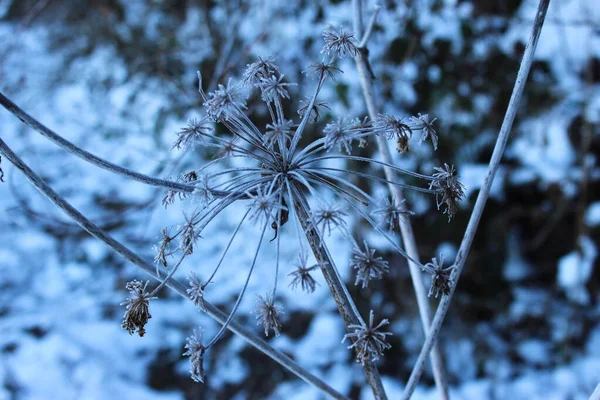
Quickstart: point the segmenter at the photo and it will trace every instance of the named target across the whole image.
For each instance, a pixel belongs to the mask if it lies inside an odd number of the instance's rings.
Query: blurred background
[[[587,399],[600,381],[600,273],[597,263],[600,228],[600,9],[594,0],[552,1],[507,150],[440,339],[454,399]],[[170,150],[187,118],[203,116],[195,71],[203,71],[205,89],[240,77],[246,66],[260,57],[274,56],[287,80],[297,83],[285,108],[294,118],[300,101],[315,88],[302,72],[312,61],[321,61],[322,31],[328,27],[353,27],[350,1],[311,2],[298,0],[216,1],[176,0],[0,0],[0,90],[34,117],[79,146],[113,162],[153,176],[173,178],[210,160],[214,153],[200,146],[190,151]],[[152,318],[142,339],[121,329],[125,281],[147,277],[87,234],[40,196],[5,159],[1,160],[6,182],[0,185],[0,399],[319,399],[320,394],[229,332],[205,357],[206,384],[191,381],[183,346],[193,329],[202,326],[208,338],[218,330],[217,324],[167,289],[151,305]],[[438,118],[439,149],[414,143],[409,154],[394,154],[396,164],[427,173],[444,162],[456,165],[468,195],[455,219],[449,223],[431,200],[410,194],[408,202],[422,262],[442,252],[447,260],[454,257],[483,178],[509,98],[538,2],[530,0],[495,2],[476,0],[384,1],[369,47],[380,110],[400,117],[426,113]],[[166,209],[160,204],[165,192],[107,173],[64,152],[0,109],[0,136],[50,185],[87,216],[150,261],[161,228],[181,224],[190,201],[180,201]],[[350,398],[371,398],[359,368],[341,340],[346,331],[323,279],[312,295],[286,288],[297,249],[285,246],[279,298],[286,312],[283,334],[268,341]],[[329,239],[342,273],[364,317],[373,308],[379,318],[389,318],[392,347],[379,364],[390,399],[399,397],[424,339],[407,264],[382,239],[373,243],[391,265],[389,276],[362,289],[354,286],[354,273],[347,267],[351,246],[339,235]],[[325,124],[338,116],[363,117],[366,112],[355,65],[349,60],[338,63],[343,72],[321,92],[330,108],[307,133],[318,138]],[[202,276],[212,269],[235,227],[242,204],[214,224],[178,274],[194,271]],[[238,245],[207,298],[224,310],[230,309],[240,289],[254,251]],[[262,334],[251,313],[255,296],[269,290],[273,277],[272,248],[263,252],[236,320]],[[414,399],[437,399],[429,367]],[[357,238],[372,238],[372,230],[357,218],[348,222]],[[242,227],[241,238],[255,239],[258,228]],[[356,182],[367,190],[386,195],[371,182]],[[257,111],[252,120],[264,127],[267,115]],[[370,16],[374,3],[365,1],[365,15]],[[375,145],[360,151],[375,155]],[[259,105],[249,102],[250,114]]]

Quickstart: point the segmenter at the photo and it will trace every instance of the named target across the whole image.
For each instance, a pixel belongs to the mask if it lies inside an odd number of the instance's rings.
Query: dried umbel
[[[340,27],[339,32],[332,29],[326,30],[323,34],[325,44],[321,52],[326,53],[334,58],[343,58],[345,57],[360,58],[361,54],[355,42],[354,34]]]
[[[294,277],[290,285],[295,290],[299,285],[302,290],[312,294],[315,291],[317,283],[310,273],[318,267],[318,263],[307,268],[307,263],[308,257],[306,253],[299,253],[297,260],[295,264],[295,270],[287,275]]]
[[[188,276],[188,280],[190,288],[187,289],[187,292],[194,305],[205,312],[207,311],[204,301],[204,291],[206,284],[200,281],[200,280],[194,272],[193,272]]]
[[[400,221],[403,215],[409,216],[415,214],[411,211],[410,211],[403,207],[405,200],[399,201],[393,198],[391,200],[386,197],[380,207],[374,210],[372,214],[378,217],[388,226],[388,230],[391,232],[399,227]]]
[[[462,200],[464,196],[464,187],[456,178],[456,172],[454,166],[449,167],[447,163],[442,167],[436,167],[433,169],[437,172],[433,174],[433,179],[429,187],[435,191],[437,205],[438,209],[443,205],[446,207],[444,213],[448,215],[449,222],[454,216],[458,210],[458,202]]]
[[[265,336],[269,336],[270,331],[274,332],[275,336],[279,336],[282,328],[282,325],[280,319],[283,314],[283,310],[282,307],[274,304],[274,299],[272,295],[267,294],[265,297],[257,295],[255,310],[253,312],[258,321],[258,325],[263,325]]]
[[[383,352],[392,346],[386,341],[386,337],[393,333],[381,331],[381,328],[389,324],[388,320],[384,319],[378,324],[374,326],[374,313],[371,309],[368,325],[349,325],[349,329],[353,331],[345,335],[342,342],[349,338],[353,343],[347,348],[354,349],[357,353],[356,361],[361,364],[370,361],[375,361],[383,356]]]
[[[134,280],[126,283],[126,288],[132,296],[126,299],[127,300],[119,305],[126,305],[126,311],[122,323],[122,328],[126,330],[131,334],[137,332],[141,338],[145,333],[145,325],[151,317],[149,310],[149,301],[157,298],[155,297],[150,297],[150,294],[146,292],[146,288],[149,283],[148,281],[144,284],[140,281]]]
[[[379,114],[377,118],[373,123],[373,128],[375,133],[384,135],[388,139],[396,139],[397,143],[397,151],[401,153],[408,152],[410,151],[409,141],[412,136],[412,130],[407,124],[403,123],[403,119],[383,114]]]
[[[316,228],[320,233],[322,238],[325,237],[325,232],[330,236],[333,230],[338,229],[344,234],[348,233],[347,225],[344,218],[348,217],[348,213],[343,209],[341,205],[332,203],[325,203],[313,212],[313,222]]]
[[[185,149],[193,147],[197,144],[205,142],[203,137],[212,131],[212,127],[208,125],[208,121],[205,119],[192,118],[188,120],[187,126],[181,129],[178,133],[178,138],[173,145],[172,148]]]
[[[170,234],[167,228],[163,228],[161,232],[161,237],[158,245],[154,247],[156,254],[154,260],[157,265],[161,265],[164,267],[168,267],[167,255],[168,257],[171,253],[170,245],[173,240],[173,238]]]
[[[429,292],[429,296],[430,298],[433,294],[436,299],[440,295],[448,295],[450,292],[454,283],[453,274],[456,269],[454,265],[444,268],[443,265],[444,259],[442,255],[438,258],[432,258],[432,261],[422,266],[423,270],[431,274],[431,284]]]
[[[205,372],[203,366],[203,362],[204,354],[206,349],[201,342],[202,336],[202,329],[194,330],[192,335],[186,339],[186,343],[185,347],[186,351],[182,356],[188,356],[190,360],[190,371],[191,379],[199,383],[203,383],[205,378]]]
[[[382,279],[383,275],[389,271],[389,267],[387,261],[384,261],[382,257],[375,257],[375,249],[370,249],[366,241],[364,243],[365,251],[361,250],[358,246],[355,246],[352,251],[352,255],[350,261],[350,266],[355,269],[357,274],[355,282],[355,286],[362,282],[362,288],[367,288],[371,279]]]
[[[330,110],[325,101],[314,101],[311,107],[311,98],[308,97],[306,100],[301,100],[300,102],[301,106],[298,110],[298,114],[302,120],[304,118],[306,113],[310,108],[309,117],[308,117],[311,123],[315,123],[320,119],[321,113],[321,109],[326,108],[324,109]]]

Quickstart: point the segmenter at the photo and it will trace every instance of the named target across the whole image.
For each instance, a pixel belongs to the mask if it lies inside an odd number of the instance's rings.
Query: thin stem
[[[437,340],[459,278],[462,272],[488,197],[490,192],[494,177],[499,165],[511,131],[512,126],[522,95],[527,79],[537,44],[543,25],[550,0],[540,0],[533,26],[519,69],[514,87],[489,165],[487,176],[483,182],[455,261],[456,271],[454,277],[454,282],[448,295],[444,295],[437,310],[432,324],[403,394],[403,399],[408,400],[411,396],[415,389],[423,369],[425,360]]]
[[[182,192],[191,193],[195,190],[195,186],[171,181],[154,178],[122,167],[105,160],[90,153],[78,147],[42,124],[27,113],[0,92],[0,104],[7,110],[28,126],[70,153],[96,166],[109,171],[149,185]],[[212,195],[222,196],[224,193],[216,191]]]
[[[356,310],[356,307],[346,288],[344,283],[335,269],[333,261],[324,245],[317,229],[311,221],[311,216],[306,199],[302,193],[296,188],[292,187],[294,191],[293,204],[300,222],[305,232],[308,242],[319,265],[346,326],[353,325],[363,325],[364,322]],[[375,363],[371,361],[367,361],[363,365],[367,382],[371,386],[375,399],[387,399],[379,373]]]
[[[373,13],[369,22],[367,29],[363,35],[358,47],[361,48],[365,48],[368,41],[372,33],[379,13],[381,8],[380,6],[375,6],[374,9]]]
[[[591,396],[590,396],[589,400],[600,400],[600,384],[598,384],[595,389]]]
[[[119,242],[88,219],[55,192],[36,174],[0,139],[0,151],[17,169],[21,171],[36,189],[71,218],[82,228],[94,237],[103,242],[114,251],[143,270],[155,279],[160,281],[160,277],[156,273],[154,265],[146,261]],[[238,323],[233,321],[229,324],[228,329],[290,371],[301,379],[335,399],[347,399],[345,397],[319,378],[304,369],[287,356],[274,348]],[[223,325],[229,316],[205,300],[206,314]],[[170,279],[166,285],[182,296],[189,299],[186,286],[174,279]]]
[[[412,283],[414,288],[422,326],[425,335],[428,334],[431,321],[431,312],[427,292],[424,284],[420,267],[418,248],[410,220],[407,214],[402,214],[399,222],[401,235],[405,251],[409,255],[408,264]],[[368,62],[368,52],[366,48],[369,35],[365,34],[360,45],[364,50],[361,58],[355,60],[360,77],[362,89],[369,115],[372,120],[376,119],[378,115],[373,84],[374,77]],[[432,350],[430,358],[435,383],[441,399],[446,400],[450,399],[446,374],[439,346],[436,345]],[[392,159],[387,142],[382,136],[377,136],[377,144],[382,156],[384,174],[387,180],[394,182],[398,180],[395,172],[401,172],[392,166]],[[406,209],[402,187],[388,183],[388,187],[397,206],[401,211]],[[354,13],[354,19],[357,20],[363,16]],[[378,13],[375,12],[372,21],[373,26]]]

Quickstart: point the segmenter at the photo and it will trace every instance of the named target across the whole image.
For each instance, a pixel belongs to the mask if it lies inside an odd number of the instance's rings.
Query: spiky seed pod
[[[185,347],[186,351],[182,356],[188,356],[190,360],[190,369],[191,379],[199,383],[204,383],[205,373],[203,366],[203,359],[206,348],[204,346],[201,342],[202,336],[202,331],[200,328],[199,330],[195,330],[191,336],[186,338],[186,343]]]
[[[403,120],[399,118],[385,114],[379,114],[373,123],[373,132],[376,134],[385,136],[389,140],[396,139],[397,143],[397,151],[401,153],[410,151],[409,141],[412,136],[412,131],[410,126],[402,122]]]
[[[319,62],[312,62],[303,72],[309,77],[315,77],[318,79],[330,79],[335,82],[335,73],[343,73],[342,70],[336,67],[331,63]]]
[[[283,99],[289,99],[289,95],[286,87],[293,86],[296,84],[283,82],[284,75],[275,76],[274,75],[267,78],[261,79],[259,83],[255,84],[261,89],[261,99],[267,103],[270,103],[275,101],[279,101]]]
[[[312,265],[314,266],[307,267],[307,261],[308,257],[306,253],[299,253],[296,261],[294,265],[296,270],[288,274],[289,276],[293,276],[293,279],[289,286],[295,289],[300,286],[302,290],[312,294],[315,291],[317,283],[310,273],[318,267],[318,264]]]
[[[186,126],[177,133],[178,137],[171,149],[177,148],[177,150],[190,148],[199,143],[206,144],[204,137],[210,134],[212,127],[208,123],[208,122],[204,117],[203,119],[191,118],[188,121]]]
[[[457,180],[456,170],[454,166],[449,166],[445,163],[443,167],[435,167],[434,169],[436,172],[432,175],[433,179],[430,184],[430,189],[436,190],[436,201],[438,209],[443,205],[447,206],[443,212],[448,215],[448,222],[452,219],[458,210],[458,202],[464,198],[464,185]]]
[[[191,272],[188,276],[188,280],[190,288],[187,289],[187,292],[195,306],[205,312],[208,312],[204,302],[204,294],[205,284],[202,282],[200,280],[194,272]]]
[[[344,211],[343,207],[341,205],[334,203],[324,204],[312,212],[313,218],[313,223],[316,229],[320,231],[321,237],[325,237],[325,231],[329,237],[334,229],[339,229],[344,235],[348,233],[347,225],[344,218],[348,217],[348,213]]]
[[[439,258],[432,258],[431,262],[422,266],[423,270],[431,274],[431,286],[428,295],[430,298],[433,294],[436,299],[440,295],[447,295],[449,294],[454,283],[454,278],[453,274],[457,267],[453,265],[446,268],[443,267],[444,259],[441,254]]]
[[[217,90],[208,94],[208,98],[203,105],[206,107],[206,114],[215,122],[222,122],[226,120],[228,115],[234,112],[238,109],[246,108],[245,100],[242,95],[240,87],[231,83],[231,78],[226,86],[219,84]]]
[[[325,53],[335,58],[343,58],[347,56],[354,58],[360,58],[361,54],[355,42],[354,34],[340,27],[339,32],[332,29],[327,29],[323,34],[324,41],[325,43],[321,53]]]
[[[120,305],[126,305],[126,311],[122,323],[122,328],[128,331],[131,336],[136,330],[140,337],[143,337],[145,333],[145,325],[151,317],[149,310],[149,301],[157,298],[155,297],[149,297],[149,293],[146,292],[146,288],[150,281],[147,281],[142,287],[142,281],[134,280],[126,283],[126,290],[130,291],[131,297],[127,298],[125,302],[120,303]]]
[[[353,343],[347,348],[356,350],[357,354],[356,361],[362,365],[366,362],[379,360],[385,350],[392,347],[386,340],[386,336],[393,335],[389,332],[384,332],[380,330],[383,326],[390,324],[388,320],[384,319],[378,324],[374,326],[374,313],[371,309],[368,326],[355,324],[347,326],[352,332],[345,335],[342,342],[349,338]]]
[[[284,313],[282,307],[274,304],[274,298],[268,294],[264,297],[258,294],[255,309],[253,312],[257,320],[258,320],[257,325],[263,325],[265,336],[268,337],[271,330],[275,333],[275,336],[279,336],[282,328],[282,325],[280,319]]]
[[[248,64],[246,70],[243,75],[242,84],[246,86],[254,86],[260,83],[262,79],[266,79],[270,77],[279,75],[279,67],[274,63],[275,59],[273,57],[269,57],[265,59],[259,57],[259,61],[251,64]]]
[[[355,282],[355,286],[362,282],[362,289],[367,288],[371,279],[382,279],[383,275],[389,271],[388,263],[381,257],[375,257],[375,249],[371,249],[368,245],[366,241],[364,241],[365,251],[356,246],[353,248],[350,262],[350,266],[357,270],[357,274]]]

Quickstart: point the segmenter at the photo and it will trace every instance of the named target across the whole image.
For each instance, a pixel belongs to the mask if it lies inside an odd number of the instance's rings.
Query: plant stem
[[[294,190],[294,197],[293,201],[297,216],[306,235],[308,242],[319,265],[340,313],[348,330],[349,325],[363,325],[365,324],[357,310],[355,305],[337,271],[330,256],[322,242],[322,240],[316,228],[311,222],[312,220],[307,201],[303,194],[298,190]],[[364,362],[363,366],[368,384],[371,386],[375,399],[380,400],[387,399],[377,367],[373,361]]]
[[[192,185],[154,178],[122,167],[105,160],[90,153],[78,147],[51,130],[28,114],[0,92],[0,104],[24,123],[45,137],[70,153],[86,161],[101,168],[117,174],[149,185],[186,193],[192,193],[196,188]],[[218,191],[214,191],[213,195],[223,197],[224,193]]]
[[[82,228],[94,237],[103,242],[114,251],[143,270],[157,280],[161,282],[161,278],[156,275],[156,267],[142,258],[126,247],[88,219],[55,192],[12,151],[0,137],[0,151],[17,169],[21,171],[36,189],[71,218]],[[339,393],[322,380],[304,369],[287,356],[270,345],[236,322],[231,321],[228,326],[229,330],[246,340],[250,344],[290,371],[301,379],[335,399],[346,399],[346,397]],[[228,315],[209,303],[205,300],[206,313],[222,325],[227,321]],[[182,296],[189,299],[186,286],[172,278],[167,281],[167,286],[174,290]]]
[[[456,268],[454,283],[448,295],[444,295],[437,310],[431,327],[403,394],[403,400],[409,400],[415,389],[423,369],[425,360],[437,340],[459,278],[462,272],[489,194],[495,174],[499,166],[512,126],[533,60],[534,54],[544,21],[550,0],[540,0],[533,26],[518,72],[515,84],[489,165],[487,174],[479,193],[454,264]]]
[[[419,261],[419,254],[410,218],[403,213],[400,218],[400,231],[405,250],[412,260],[407,259],[413,286],[415,291],[421,322],[425,336],[427,336],[431,322],[431,313],[428,297],[419,265],[411,260]],[[362,89],[369,116],[373,122],[378,117],[372,78],[366,60],[368,52],[364,51],[363,58],[355,60],[360,77]],[[446,374],[439,346],[436,345],[432,350],[430,359],[435,382],[441,399],[445,400],[450,399]],[[387,164],[392,164],[392,159],[387,142],[382,136],[377,136],[377,142],[383,161]],[[404,210],[406,205],[401,201],[404,197],[402,188],[396,185],[387,184],[397,207]],[[393,182],[398,182],[396,174],[392,168],[384,166],[384,173],[387,180]],[[360,43],[365,50],[368,37],[365,33],[365,39]],[[355,26],[360,26],[359,17],[355,14]],[[371,30],[375,22],[373,17],[369,25]],[[361,0],[352,0],[357,3]],[[375,15],[380,10],[376,9]]]

